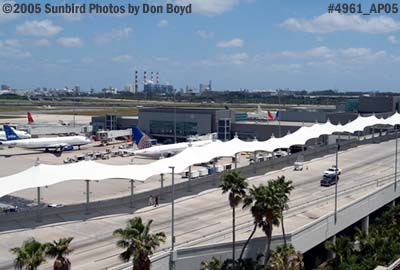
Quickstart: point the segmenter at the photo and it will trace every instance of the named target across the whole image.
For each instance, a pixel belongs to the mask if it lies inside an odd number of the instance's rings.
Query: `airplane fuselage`
[[[156,157],[162,157],[160,156],[168,157],[176,154],[183,151],[184,149],[188,148],[190,143],[188,142],[182,142],[184,143],[180,143],[168,145],[163,145],[155,146],[148,148],[133,151],[134,154],[139,156]],[[212,142],[212,140],[207,140],[203,141],[191,142],[193,148],[194,147],[198,147],[203,146]]]
[[[45,150],[54,149],[61,149],[67,146],[78,146],[85,145],[91,142],[90,139],[83,136],[67,136],[65,137],[43,138],[24,139],[1,142],[2,145],[6,145],[30,149],[47,149]]]

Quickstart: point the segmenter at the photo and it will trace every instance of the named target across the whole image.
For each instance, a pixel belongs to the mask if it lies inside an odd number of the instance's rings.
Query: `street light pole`
[[[281,128],[280,117],[279,118],[278,116],[278,125],[279,131],[278,129],[279,137],[280,139],[281,137]],[[278,97],[279,105],[279,109],[281,112],[281,103],[280,94],[280,90],[278,90]],[[279,113],[279,117],[280,116],[280,112]]]
[[[396,193],[397,189],[397,171],[398,155],[398,131],[396,128],[396,140],[395,157],[395,169],[394,186],[394,190]]]
[[[336,225],[337,221],[337,202],[338,182],[338,153],[340,149],[340,145],[338,142],[336,152],[336,160],[335,177],[335,201],[334,218],[334,222]]]
[[[177,141],[176,124],[176,94],[174,90],[174,142],[176,145]]]
[[[174,218],[174,210],[175,190],[175,179],[174,181],[175,173],[175,168],[174,166],[170,166],[172,167],[168,167],[172,170],[172,184],[171,189],[172,187],[171,196],[171,246],[170,265],[170,270],[176,269],[175,268],[175,260],[174,256],[175,248],[175,237]]]

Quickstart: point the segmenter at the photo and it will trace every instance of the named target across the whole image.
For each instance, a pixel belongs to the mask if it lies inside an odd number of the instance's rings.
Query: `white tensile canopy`
[[[258,141],[246,142],[236,138],[226,142],[216,141],[201,147],[190,147],[178,154],[172,157],[163,159],[144,165],[109,165],[91,161],[86,161],[77,163],[62,165],[56,165],[38,164],[28,169],[16,174],[0,178],[0,197],[18,191],[30,188],[48,186],[65,181],[78,180],[132,179],[136,181],[144,181],[154,175],[171,172],[170,167],[175,167],[175,173],[181,173],[191,165],[207,162],[219,157],[230,157],[241,152],[252,152],[259,151],[272,152],[277,149],[282,148],[288,148],[294,145],[303,145],[310,139],[339,132],[346,132],[353,133],[375,125],[400,125],[400,114],[397,113],[386,119],[378,119],[374,115],[367,117],[359,117],[345,125],[334,125],[328,121],[323,124],[315,124],[309,127],[303,126],[295,132],[280,138],[273,137],[265,141]]]

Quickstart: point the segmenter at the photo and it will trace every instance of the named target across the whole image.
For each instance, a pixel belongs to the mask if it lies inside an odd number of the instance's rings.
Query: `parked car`
[[[336,167],[337,166],[333,165],[324,172],[324,175],[332,175],[330,174],[335,175],[337,171],[338,175],[340,175],[342,171],[341,170],[340,168],[336,168]]]
[[[336,184],[336,181],[339,181],[339,176],[337,176],[334,174],[326,174],[328,175],[323,175],[322,179],[320,181],[320,185],[323,186],[330,186]]]
[[[48,204],[48,207],[51,208],[61,208],[64,206],[61,204],[55,203],[52,203]]]

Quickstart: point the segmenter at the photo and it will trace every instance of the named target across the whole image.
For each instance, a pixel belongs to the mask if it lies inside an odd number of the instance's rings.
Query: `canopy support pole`
[[[39,187],[37,187],[37,209],[36,222],[40,223],[42,219],[41,218],[41,188]]]
[[[236,153],[234,158],[235,158],[234,166],[235,170],[237,169],[238,159],[237,161],[238,157],[238,153]]]
[[[213,162],[213,185],[215,186],[217,182],[216,177],[216,159],[214,159]]]
[[[255,151],[254,154],[254,172],[256,175],[257,171],[257,151]]]
[[[164,174],[160,174],[160,183],[161,181],[160,188],[160,199],[163,195],[164,191]]]
[[[134,181],[132,178],[130,181],[130,192],[131,190],[130,199],[130,208],[134,208]]]
[[[191,185],[192,169],[191,170],[192,166],[189,166],[188,177],[188,182],[187,191],[190,192],[191,192]]]
[[[85,180],[86,184],[86,201],[85,210],[85,214],[88,215],[90,214],[89,210],[90,198],[90,180]]]

